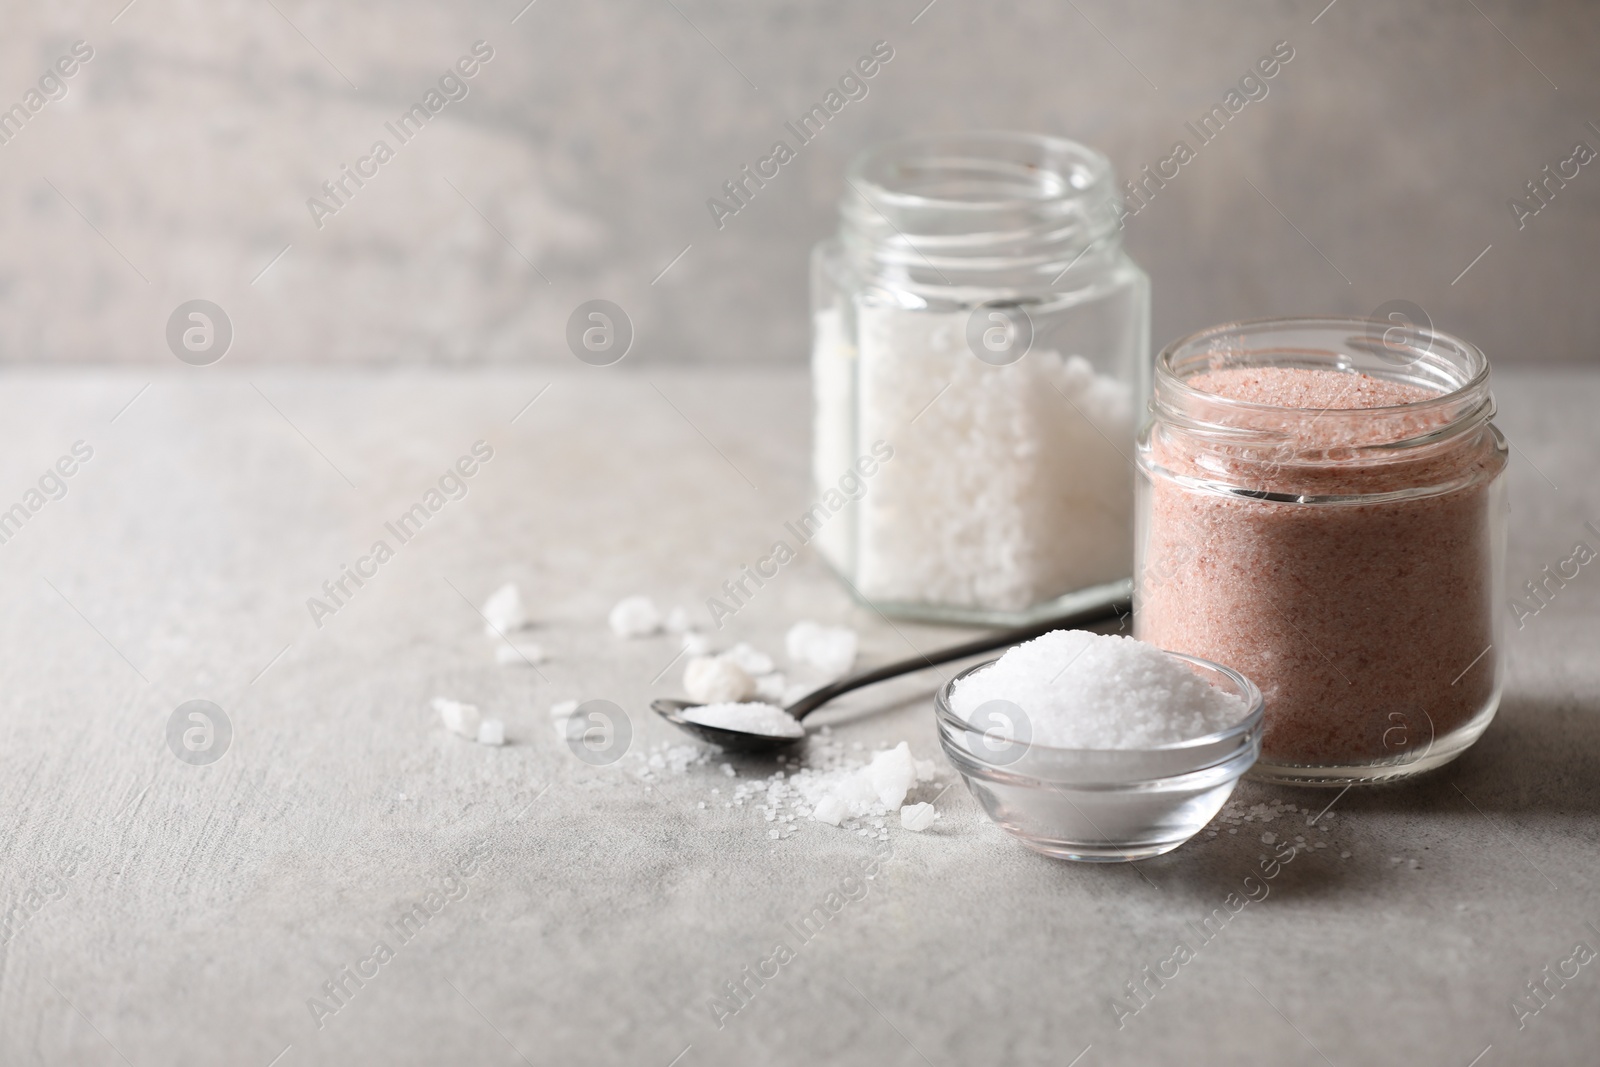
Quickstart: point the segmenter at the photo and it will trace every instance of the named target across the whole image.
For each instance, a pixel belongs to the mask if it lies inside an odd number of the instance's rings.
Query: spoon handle
[[[1021,643],[1055,630],[1081,627],[1122,617],[1131,610],[1131,599],[1124,596],[1074,612],[977,638],[971,641],[850,675],[814,691],[784,709],[798,721],[838,696],[875,683],[949,662]]]

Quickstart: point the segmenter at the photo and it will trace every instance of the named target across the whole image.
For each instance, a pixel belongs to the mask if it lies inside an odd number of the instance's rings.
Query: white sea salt
[[[439,713],[446,728],[455,734],[475,740],[482,720],[481,712],[476,706],[441,697],[434,697],[431,702],[433,709]]]
[[[931,803],[917,803],[903,806],[900,810],[901,823],[904,828],[916,832],[920,832],[929,828],[939,814]]]
[[[912,757],[905,741],[895,747],[878,753],[866,765],[840,769],[831,774],[803,776],[796,786],[812,804],[812,817],[837,825],[832,816],[859,818],[890,813],[900,808],[908,792],[919,780],[919,762]]]
[[[476,732],[476,741],[480,744],[494,746],[500,746],[505,744],[505,729],[503,721],[496,719],[484,719],[479,725]]]
[[[854,339],[847,336],[837,309],[819,313],[815,321],[813,374],[816,385],[815,468],[823,482],[855,463],[854,444],[881,439],[893,443],[893,457],[874,474],[865,495],[819,531],[818,546],[872,600],[944,604],[1003,610],[1021,609],[1066,592],[1121,579],[1131,568],[1133,492],[1123,455],[1132,449],[1136,411],[1130,386],[1099,372],[1085,358],[1038,347],[1010,366],[994,367],[974,357],[966,339],[969,312],[909,309],[887,304],[859,308]]]
[[[858,639],[854,630],[843,627],[830,627],[810,621],[802,621],[794,624],[786,634],[785,646],[788,657],[794,662],[811,668],[830,679],[839,677],[849,671],[857,655]]]
[[[681,649],[690,657],[706,656],[712,652],[712,646],[708,637],[700,632],[688,631],[682,634]]]
[[[579,705],[578,700],[564,700],[552,704],[549,709],[549,714],[552,719],[563,720],[575,713]]]
[[[494,591],[485,602],[481,610],[486,621],[485,634],[492,637],[526,628],[530,621],[525,611],[518,587],[513,583],[507,583]]]
[[[1154,647],[1129,637],[1073,631],[1055,631],[1009,650],[992,666],[967,677],[952,691],[952,710],[969,721],[990,701],[1007,701],[1012,718],[1020,708],[1033,743],[1059,748],[1132,749],[1152,747],[1202,736],[1233,726],[1249,712],[1242,700],[1210,685],[1177,659]]]
[[[687,610],[680,606],[674,606],[666,615],[663,624],[665,630],[671,633],[681,633],[690,630],[692,626]]]
[[[756,692],[755,683],[746,672],[731,660],[716,656],[691,658],[686,665],[683,680],[684,690],[689,700],[702,704],[747,702]]]
[[[625,598],[617,603],[608,614],[608,623],[612,631],[617,637],[626,639],[649,636],[659,632],[663,623],[660,611],[648,596],[637,595]]]
[[[704,725],[776,737],[803,737],[805,732],[801,723],[774,705],[760,702],[740,703],[710,703],[686,709],[683,714],[687,720]]]

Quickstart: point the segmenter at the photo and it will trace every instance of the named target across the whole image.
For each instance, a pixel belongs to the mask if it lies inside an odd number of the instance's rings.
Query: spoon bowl
[[[692,721],[682,713],[698,705],[693,702],[668,698],[658,698],[651,702],[651,709],[676,726],[728,751],[749,754],[773,753],[794,745],[804,738],[760,734],[708,725]]]

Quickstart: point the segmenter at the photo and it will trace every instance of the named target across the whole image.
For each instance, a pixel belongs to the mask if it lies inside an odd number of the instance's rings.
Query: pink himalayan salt
[[[1357,446],[1407,438],[1444,424],[1447,417],[1429,408],[1352,419],[1345,411],[1416,404],[1439,394],[1419,387],[1349,372],[1292,368],[1232,368],[1196,374],[1188,385],[1233,400],[1273,407],[1240,414],[1253,427],[1286,431],[1291,443],[1280,449],[1209,447],[1203,456],[1185,447],[1182,433],[1152,436],[1151,461],[1176,474],[1280,493],[1362,494],[1462,482],[1442,494],[1367,504],[1305,505],[1193,491],[1157,474],[1150,496],[1150,525],[1136,618],[1138,636],[1156,645],[1230,665],[1254,680],[1266,699],[1262,762],[1337,767],[1408,757],[1465,724],[1494,698],[1494,659],[1480,656],[1492,641],[1491,562],[1494,523],[1485,494],[1503,459],[1477,437],[1377,463],[1354,452]]]

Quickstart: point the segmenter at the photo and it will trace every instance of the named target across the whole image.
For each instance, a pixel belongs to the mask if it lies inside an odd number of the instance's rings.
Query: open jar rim
[[[1151,411],[1162,422],[1225,443],[1254,444],[1292,442],[1308,413],[1325,428],[1360,425],[1362,434],[1324,434],[1361,439],[1339,449],[1351,456],[1413,449],[1437,443],[1481,427],[1494,415],[1487,356],[1475,345],[1429,326],[1344,316],[1309,316],[1245,320],[1208,327],[1165,346],[1156,359]],[[1188,379],[1208,370],[1269,367],[1323,370],[1360,374],[1432,390],[1434,395],[1401,404],[1343,408],[1292,407],[1238,399],[1193,387]]]
[[[1053,288],[1063,275],[1085,275],[1121,253],[1120,224],[1114,169],[1106,155],[1077,142],[1045,134],[1004,131],[912,135],[863,151],[850,166],[840,207],[840,238],[851,254],[867,267],[927,284],[960,285],[1015,274],[1031,288]]]
[[[1114,182],[1110,159],[1093,148],[1067,139],[1043,134],[1013,131],[980,131],[961,133],[914,135],[893,140],[860,153],[849,167],[849,180],[871,203],[935,207],[946,211],[973,212],[1041,205],[1049,201],[1084,200],[1102,192]]]

